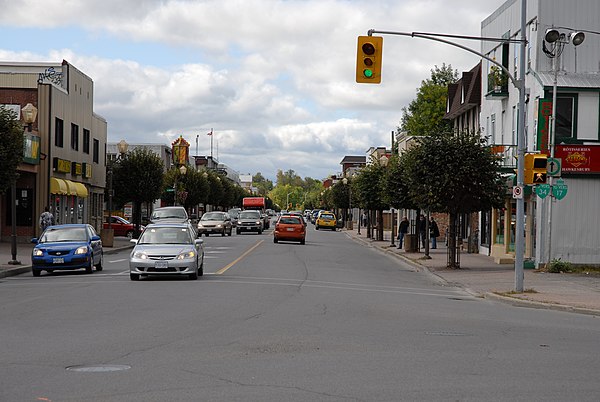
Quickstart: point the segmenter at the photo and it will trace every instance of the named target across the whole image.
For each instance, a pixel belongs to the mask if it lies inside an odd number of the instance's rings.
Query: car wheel
[[[133,235],[133,231],[131,230],[126,232],[126,236],[128,239],[132,239]]]
[[[188,277],[190,280],[197,280],[198,278],[198,273],[196,270],[196,272],[189,274]]]
[[[230,229],[228,233],[228,236],[232,236],[233,229]]]
[[[226,233],[226,230],[224,229],[221,235],[223,236],[221,237],[225,237]]]
[[[241,234],[241,231],[240,230],[236,230],[236,234],[239,235]]]
[[[305,239],[302,239],[300,242],[301,245],[305,245]]]
[[[32,275],[35,277],[39,277],[41,274],[41,270],[36,269],[32,268]]]
[[[87,274],[91,274],[93,271],[93,254],[90,259],[89,265],[86,268],[85,266],[85,271]]]
[[[140,275],[136,274],[130,273],[130,279],[133,281],[139,281],[140,277]]]
[[[317,224],[315,227],[315,230],[319,230],[319,226]]]
[[[274,236],[273,241],[274,243],[278,243],[278,239],[275,237]]]
[[[262,230],[259,229],[258,232],[259,235],[262,234]]]
[[[199,276],[203,276],[203,261],[202,261],[198,269],[198,274]]]
[[[102,271],[103,269],[103,253],[101,253],[99,262],[98,263],[96,266],[96,270],[98,271]]]

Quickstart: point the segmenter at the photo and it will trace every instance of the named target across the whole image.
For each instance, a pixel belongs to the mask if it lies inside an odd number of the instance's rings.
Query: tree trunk
[[[378,210],[377,213],[377,240],[379,241],[383,241],[384,239],[384,229],[383,210]]]
[[[456,223],[457,213],[450,213],[449,215],[448,251],[447,267],[455,269],[460,268],[457,261],[456,232]]]

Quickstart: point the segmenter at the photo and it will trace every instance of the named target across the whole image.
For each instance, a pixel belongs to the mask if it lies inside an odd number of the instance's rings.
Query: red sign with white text
[[[562,158],[562,174],[600,174],[600,145],[557,145],[555,148],[555,158]]]

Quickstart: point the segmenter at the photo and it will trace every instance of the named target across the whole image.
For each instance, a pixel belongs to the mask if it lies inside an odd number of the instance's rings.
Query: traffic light
[[[547,175],[547,154],[542,154],[526,153],[525,156],[524,184],[541,184],[546,183]]]
[[[382,53],[383,37],[369,36],[359,36],[358,39],[357,53],[356,70],[356,83],[362,83],[379,84],[381,80]]]

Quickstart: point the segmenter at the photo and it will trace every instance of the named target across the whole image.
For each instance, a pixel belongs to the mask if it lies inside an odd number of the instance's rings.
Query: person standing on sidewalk
[[[431,241],[432,247],[431,245],[432,250],[437,248],[437,238],[440,234],[438,226],[432,216],[430,216],[429,226]]]
[[[405,215],[399,225],[398,232],[397,241],[398,239],[398,244],[397,248],[402,249],[404,236],[408,233],[409,223],[408,219]]]
[[[39,225],[42,233],[48,226],[56,225],[55,224],[55,220],[53,215],[50,211],[49,213],[49,208],[46,206],[43,213],[40,216],[39,221]]]

